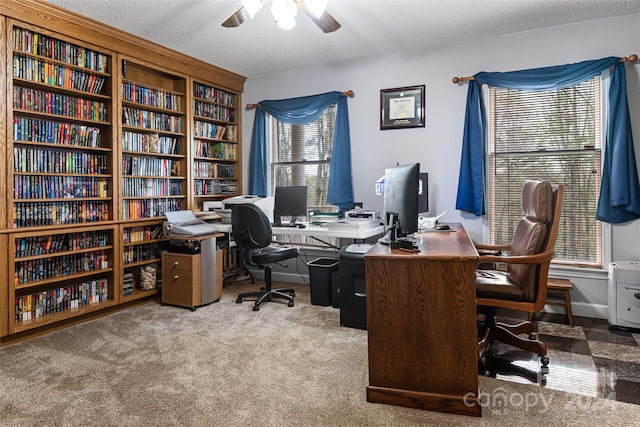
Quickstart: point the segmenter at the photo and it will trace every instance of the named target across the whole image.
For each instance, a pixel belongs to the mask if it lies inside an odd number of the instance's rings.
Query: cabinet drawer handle
[[[179,265],[179,261],[175,261],[174,264],[174,266],[178,266]]]
[[[176,275],[174,276],[174,280],[176,280],[180,277],[177,275]]]

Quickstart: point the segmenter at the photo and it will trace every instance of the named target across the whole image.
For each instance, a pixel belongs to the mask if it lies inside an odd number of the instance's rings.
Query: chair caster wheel
[[[254,305],[253,307],[253,311],[258,311],[260,309],[259,305]]]
[[[236,301],[237,305],[238,304],[242,303],[242,298],[237,298]]]
[[[546,356],[541,356],[540,361],[542,365],[543,368],[547,368],[548,370],[549,358]]]
[[[195,312],[196,311],[196,307],[192,307],[191,306],[190,311]]]
[[[479,358],[479,361],[482,366],[485,366],[487,362],[487,360],[485,356],[483,356]]]
[[[530,333],[528,336],[528,339],[531,340],[536,340],[537,338],[535,334],[534,333]]]
[[[289,294],[293,297],[295,297],[295,292],[293,291]]]
[[[294,305],[294,301],[292,300],[288,302],[288,307],[293,307]]]

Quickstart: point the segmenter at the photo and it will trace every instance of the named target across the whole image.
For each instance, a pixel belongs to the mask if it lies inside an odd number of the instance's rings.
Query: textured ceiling
[[[247,77],[289,69],[301,68],[359,57],[375,56],[400,51],[423,50],[481,38],[621,15],[640,13],[640,0],[512,0],[504,1],[482,0],[418,0],[410,1],[330,0],[327,10],[343,27],[333,33],[324,34],[303,12],[298,12],[296,28],[288,31],[280,30],[272,19],[268,4],[251,20],[236,28],[224,28],[220,24],[242,6],[238,0],[46,0],[48,2]]]

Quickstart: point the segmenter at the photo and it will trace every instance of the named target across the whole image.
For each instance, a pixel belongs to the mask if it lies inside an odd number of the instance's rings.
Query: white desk
[[[350,239],[354,241],[363,241],[368,238],[381,235],[385,233],[385,226],[380,226],[364,229],[357,229],[330,230],[326,227],[315,225],[308,225],[304,228],[292,227],[272,227],[272,233],[275,235],[300,236],[308,236],[330,246],[334,246],[328,243],[323,241],[322,238],[327,238]],[[219,232],[227,234],[227,241],[230,242],[232,237],[232,228],[231,224],[221,223],[213,223]],[[232,277],[236,274],[230,269],[231,261],[231,251],[227,249],[227,269],[223,274],[223,281],[230,277]]]
[[[384,234],[385,231],[384,226],[380,226],[364,229],[350,229],[330,230],[326,227],[315,225],[308,225],[304,228],[292,227],[272,227],[272,232],[277,235],[300,236],[319,237],[317,238],[328,237],[346,239],[363,240],[372,237]],[[219,232],[232,234],[231,224],[213,223]]]

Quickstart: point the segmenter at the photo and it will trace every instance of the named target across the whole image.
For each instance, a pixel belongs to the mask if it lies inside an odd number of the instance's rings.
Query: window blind
[[[600,78],[596,77],[571,88],[559,90],[538,92],[498,88],[490,88],[489,95],[489,202],[491,242],[497,244],[509,242],[522,215],[521,201],[522,187],[526,179],[538,179],[564,184],[564,193],[561,220],[554,262],[601,267],[601,223],[595,220],[601,173],[601,125]]]
[[[335,105],[332,105],[312,123],[301,125],[287,124],[272,118],[272,160],[271,165],[272,193],[276,186],[305,185],[309,188],[307,202],[309,210],[320,210],[326,212],[331,212],[335,210],[335,206],[326,204],[327,191],[335,117]]]

